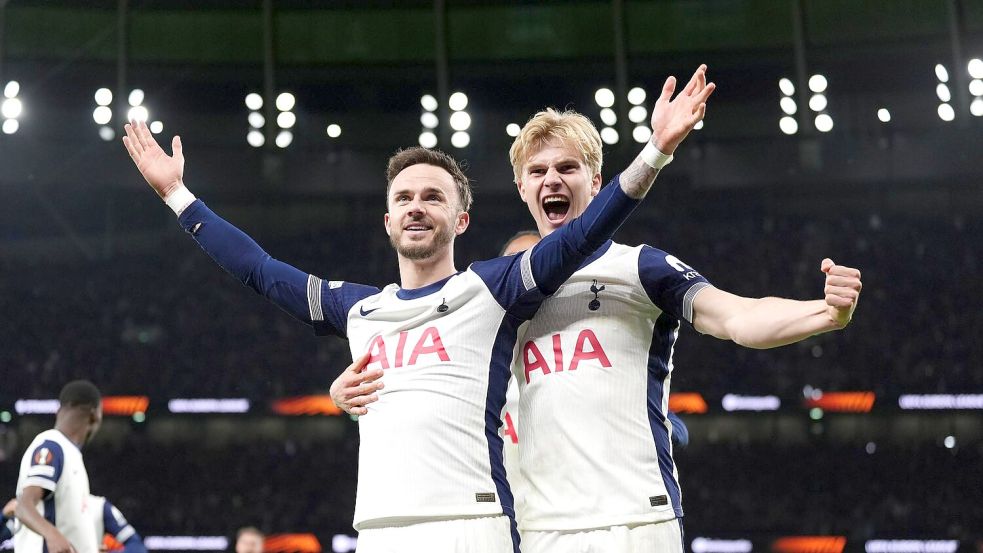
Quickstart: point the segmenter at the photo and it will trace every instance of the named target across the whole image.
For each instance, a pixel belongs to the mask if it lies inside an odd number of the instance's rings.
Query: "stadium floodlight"
[[[973,58],[968,63],[968,71],[971,77],[975,79],[983,79],[983,60],[977,58]]]
[[[983,80],[979,79],[973,79],[969,85],[969,90],[972,95],[978,97],[983,95]]]
[[[643,123],[648,115],[647,109],[643,106],[633,106],[629,111],[628,116],[629,120],[635,123]]]
[[[468,132],[463,131],[459,131],[452,134],[451,141],[452,145],[457,148],[464,148],[468,146],[470,142],[470,136]]]
[[[108,88],[103,87],[97,90],[94,95],[95,102],[100,106],[109,106],[112,102],[113,96],[112,91]]]
[[[819,112],[825,110],[828,104],[827,97],[823,94],[815,94],[810,98],[809,102],[809,106],[812,111]]]
[[[287,148],[292,142],[293,138],[293,134],[288,130],[281,130],[277,135],[275,139],[275,143],[278,147],[283,148]]]
[[[818,131],[826,133],[831,131],[833,127],[833,121],[830,115],[824,113],[820,113],[815,119],[815,125]]]
[[[21,100],[17,98],[6,98],[0,106],[0,113],[2,113],[3,117],[10,119],[17,119],[22,114],[23,106]]]
[[[149,112],[145,107],[141,106],[136,106],[129,109],[127,114],[127,118],[129,121],[140,122],[146,122],[149,118]]]
[[[452,93],[448,101],[448,104],[451,109],[455,111],[459,111],[463,110],[467,107],[468,103],[468,96],[464,93],[459,91]]]
[[[4,88],[4,94],[3,92],[5,98],[13,98],[18,95],[20,90],[20,86],[18,81],[9,81]]]
[[[437,136],[433,132],[425,131],[420,134],[418,138],[418,142],[422,147],[427,148],[432,148],[436,147],[437,143]]]
[[[247,135],[247,141],[249,145],[253,147],[258,148],[264,145],[265,141],[265,137],[261,131],[255,130],[251,130]]]
[[[105,125],[100,127],[99,131],[99,135],[101,139],[107,142],[111,141],[115,138],[116,134],[113,128]]]
[[[616,124],[617,120],[617,115],[612,109],[608,108],[603,108],[600,112],[600,117],[603,123],[608,126],[612,126]]]
[[[106,125],[111,121],[112,117],[112,110],[108,106],[100,105],[94,109],[93,114],[93,118],[95,122],[100,125]]]
[[[938,108],[938,115],[943,121],[950,122],[954,120],[955,114],[954,110],[950,104],[946,103],[941,103]]]
[[[884,123],[887,123],[891,121],[891,115],[889,110],[885,108],[880,108],[877,112],[877,116],[880,121]]]
[[[943,442],[944,447],[948,449],[953,449],[956,445],[956,440],[954,436],[950,435],[946,436]]]
[[[817,93],[823,93],[827,88],[828,84],[827,80],[825,76],[821,74],[816,74],[811,76],[808,82],[809,88],[812,92]]]
[[[635,105],[641,105],[645,101],[646,97],[646,92],[643,88],[639,87],[634,87],[627,93],[627,98],[630,104]]]
[[[971,114],[978,117],[983,115],[983,98],[977,98],[972,101],[970,106],[970,110]]]
[[[289,92],[283,92],[277,96],[275,103],[277,109],[282,112],[286,112],[290,111],[294,108],[296,101],[295,96]]]
[[[809,414],[810,418],[815,421],[821,420],[824,414],[822,408],[815,407],[810,409]]]
[[[697,122],[694,126],[694,130],[700,130],[704,128],[704,120],[701,119],[701,120]]]
[[[153,121],[149,126],[150,131],[154,134],[160,134],[163,130],[163,122],[159,121]]]
[[[10,135],[16,133],[19,128],[19,122],[15,119],[8,119],[3,122],[2,129],[2,133]]]
[[[511,137],[516,137],[520,134],[521,130],[520,126],[515,123],[511,123],[507,125],[506,130],[507,135]]]
[[[938,97],[941,102],[949,102],[951,99],[951,94],[950,90],[947,85],[940,83],[937,87],[936,92]]]
[[[780,129],[784,134],[788,135],[792,135],[798,132],[798,124],[795,118],[788,116],[786,116],[781,118],[779,123]]]
[[[12,418],[11,412],[7,411],[0,411],[0,423],[7,423],[11,422]]]
[[[940,82],[944,83],[948,82],[949,78],[948,72],[945,66],[941,64],[937,64],[935,67],[935,72],[937,77]]]
[[[437,115],[432,112],[427,111],[422,114],[420,120],[422,126],[427,129],[433,129],[438,126],[439,122]]]
[[[780,101],[780,106],[783,112],[788,115],[794,115],[797,111],[797,105],[794,99],[791,97],[785,96]]]
[[[293,127],[296,122],[296,117],[294,113],[290,111],[286,111],[278,114],[277,119],[277,124],[280,128],[284,129],[288,129]]]
[[[245,98],[245,104],[247,108],[253,111],[257,111],[261,109],[263,105],[263,99],[261,95],[257,93],[248,93]]]
[[[615,95],[609,88],[601,88],[596,91],[594,97],[598,106],[602,108],[609,108],[613,106],[615,101]]]
[[[141,423],[145,422],[146,418],[146,414],[145,413],[141,411],[136,411],[138,412],[133,413],[132,418],[133,421],[137,423]]]
[[[632,134],[634,140],[639,143],[644,143],[648,141],[651,137],[652,132],[650,128],[643,125],[639,125],[634,128]]]
[[[795,92],[795,88],[791,80],[783,77],[779,82],[779,86],[782,93],[787,96],[792,96]]]
[[[145,92],[141,89],[133,89],[130,93],[128,97],[128,101],[130,106],[135,107],[142,105],[145,98]]]
[[[421,97],[421,105],[425,110],[430,112],[435,111],[438,107],[438,102],[435,97],[429,94],[426,94]]]
[[[466,111],[457,111],[450,116],[450,126],[456,131],[465,131],[471,126],[471,117]]]
[[[865,447],[865,450],[867,454],[873,455],[876,451],[876,443],[874,442],[868,442]]]
[[[619,138],[618,132],[614,128],[610,127],[604,127],[601,132],[600,135],[603,142],[609,145],[618,144]]]
[[[337,124],[328,124],[326,131],[327,135],[331,138],[335,138],[339,137],[342,131],[341,126]]]
[[[265,124],[265,118],[259,111],[254,111],[249,114],[248,119],[249,125],[254,128],[258,129],[262,128]]]

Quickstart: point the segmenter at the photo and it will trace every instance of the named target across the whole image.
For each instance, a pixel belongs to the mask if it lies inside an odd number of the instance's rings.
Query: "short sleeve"
[[[64,452],[61,445],[51,440],[46,440],[31,452],[31,463],[24,477],[24,486],[36,486],[51,492],[55,491],[64,467]]]
[[[135,530],[128,522],[120,510],[113,505],[108,500],[104,502],[103,511],[103,517],[105,532],[113,536],[118,542],[123,543],[135,535]]]
[[[311,320],[316,335],[323,335],[334,334],[343,338],[347,338],[347,329],[348,313],[356,303],[381,291],[376,287],[340,281],[325,281],[311,274],[308,281],[308,301]]]
[[[677,319],[684,320],[692,324],[693,314],[693,301],[700,291],[712,285],[699,272],[676,257],[661,250],[643,245],[639,258],[639,275],[643,286],[649,298],[659,308]]]

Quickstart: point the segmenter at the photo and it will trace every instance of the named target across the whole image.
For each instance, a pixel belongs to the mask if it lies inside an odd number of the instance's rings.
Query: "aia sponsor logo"
[[[559,372],[576,370],[581,362],[595,360],[603,367],[608,368],[611,364],[605,351],[593,330],[584,328],[578,335],[574,346],[574,350],[568,365],[565,365],[562,344],[561,334],[552,334],[552,365],[534,341],[529,341],[523,346],[522,355],[526,384],[530,382],[532,374],[540,370],[543,376]]]
[[[367,366],[377,362],[382,369],[398,368],[406,366],[412,366],[422,362],[449,362],[450,360],[437,327],[428,327],[417,336],[411,338],[411,334],[416,334],[416,332],[406,331],[400,332],[396,340],[395,348],[390,350],[392,339],[388,345],[382,336],[377,336],[369,346],[370,357]],[[412,348],[408,346],[412,343]]]

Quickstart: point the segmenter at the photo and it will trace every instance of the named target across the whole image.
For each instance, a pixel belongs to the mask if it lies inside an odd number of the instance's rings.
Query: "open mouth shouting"
[[[551,223],[558,225],[563,223],[567,216],[570,206],[570,200],[565,196],[558,194],[552,194],[544,197],[542,201],[542,208],[547,220]]]

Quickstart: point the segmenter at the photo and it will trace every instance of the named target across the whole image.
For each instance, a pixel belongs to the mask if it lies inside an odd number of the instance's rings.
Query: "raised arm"
[[[742,346],[759,349],[772,348],[797,342],[817,334],[844,328],[850,321],[857,304],[862,286],[860,270],[849,267],[836,265],[828,258],[821,263],[821,270],[826,274],[824,294],[825,298],[821,300],[801,301],[775,297],[745,298],[711,287],[701,290],[693,302],[693,325],[699,332],[732,341]]]

